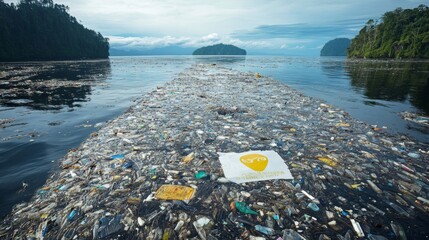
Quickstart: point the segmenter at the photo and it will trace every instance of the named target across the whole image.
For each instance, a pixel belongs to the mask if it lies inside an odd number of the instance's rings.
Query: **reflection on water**
[[[351,84],[355,90],[363,94],[370,99],[393,101],[409,101],[418,109],[422,111],[426,114],[429,114],[429,62],[409,62],[387,61],[346,61],[346,70],[350,77]]]
[[[193,60],[198,64],[198,63],[205,64],[211,63],[222,64],[244,63],[246,60],[246,56],[234,56],[228,55],[222,56],[217,55],[209,56],[204,56],[198,55],[200,56],[193,56]]]
[[[343,76],[345,76],[345,62],[346,62],[344,58],[335,58],[323,57],[321,58],[320,59],[320,64],[322,71],[327,77],[332,78],[337,78]],[[347,80],[348,79],[347,77],[349,76],[346,76]]]
[[[4,106],[14,107],[19,106],[26,106],[31,108],[40,110],[55,109],[59,110],[66,106],[71,108],[80,106],[79,102],[87,102],[91,93],[92,86],[103,84],[103,83],[111,73],[110,60],[101,60],[99,61],[56,62],[13,63],[5,63],[0,65],[0,104]]]

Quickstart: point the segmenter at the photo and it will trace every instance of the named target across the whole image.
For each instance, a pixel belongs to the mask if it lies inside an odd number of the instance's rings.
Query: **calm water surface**
[[[397,113],[404,111],[417,111],[429,115],[429,62],[355,61],[347,61],[343,58],[295,57],[252,56],[242,57],[218,57],[162,56],[160,57],[113,57],[109,60],[97,61],[48,62],[30,63],[8,63],[0,64],[0,184],[0,216],[6,215],[14,204],[28,200],[36,190],[42,186],[51,172],[56,170],[60,159],[71,149],[76,147],[92,132],[96,131],[96,124],[104,122],[121,114],[143,94],[172,79],[175,74],[196,63],[213,63],[243,71],[253,71],[278,79],[310,96],[322,99],[335,106],[344,109],[357,119],[375,125],[386,126],[388,131],[410,135],[420,141],[429,142],[428,129],[413,125],[402,120]],[[28,183],[29,187],[22,192],[22,182]]]
[[[429,61],[408,62],[388,61],[347,61],[343,57],[291,58],[278,57],[277,61],[261,58],[254,61],[250,59],[246,60],[246,68],[252,71],[257,71],[280,80],[308,95],[317,98],[322,99],[335,106],[344,109],[355,118],[373,125],[383,126],[387,127],[387,131],[409,135],[420,141],[429,142],[429,129],[402,120],[398,113],[405,111],[418,112],[429,116]],[[260,61],[267,61],[268,65],[259,64]]]

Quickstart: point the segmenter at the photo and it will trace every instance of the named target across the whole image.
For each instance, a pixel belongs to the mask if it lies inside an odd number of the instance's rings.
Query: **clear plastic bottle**
[[[259,225],[255,225],[255,230],[256,230],[264,234],[269,235],[273,235],[275,234],[275,230],[274,229]]]

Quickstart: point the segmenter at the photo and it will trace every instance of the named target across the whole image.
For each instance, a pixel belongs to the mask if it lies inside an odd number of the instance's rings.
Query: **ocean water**
[[[324,100],[328,103],[345,110],[357,119],[380,127],[384,126],[386,131],[408,135],[419,141],[429,142],[428,129],[412,124],[401,119],[399,113],[403,111],[419,112],[423,114],[429,114],[429,62],[419,61],[396,62],[392,61],[351,61],[338,57],[296,57],[262,56],[232,57],[218,56],[146,56],[142,57],[112,57],[108,60],[52,62],[0,63],[0,216],[7,214],[14,204],[29,200],[34,193],[58,167],[60,159],[71,149],[78,147],[100,124],[121,114],[144,94],[173,79],[175,75],[193,64],[214,64],[243,71],[257,72],[283,82],[307,95]],[[29,184],[23,189],[23,183]]]
[[[401,119],[399,113],[405,111],[416,112],[429,116],[429,61],[405,61],[401,62],[388,60],[348,60],[344,57],[310,57],[290,58],[280,57],[262,58],[246,60],[245,69],[267,75],[279,80],[300,91],[306,95],[321,99],[334,106],[345,110],[355,118],[364,122],[381,127],[385,127],[386,131],[408,135],[420,141],[429,142],[429,129]],[[261,62],[268,62],[266,66]]]

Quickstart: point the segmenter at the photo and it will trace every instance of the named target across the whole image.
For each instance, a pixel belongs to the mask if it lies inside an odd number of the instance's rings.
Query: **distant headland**
[[[54,4],[52,0],[23,0],[16,4],[10,4],[0,1],[0,61],[27,61],[50,60],[67,60],[90,59],[97,59],[108,58],[109,54],[109,44],[108,39],[103,37],[100,33],[88,29],[79,23],[77,19],[68,13],[68,7],[64,5]]]
[[[229,45],[220,43],[215,45],[202,47],[195,50],[192,54],[193,55],[245,55],[247,54],[246,50],[240,48],[233,45]]]
[[[346,38],[338,38],[331,40],[326,43],[321,50],[320,55],[321,56],[346,56],[347,54],[347,49],[350,45],[350,39]]]

